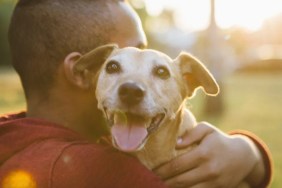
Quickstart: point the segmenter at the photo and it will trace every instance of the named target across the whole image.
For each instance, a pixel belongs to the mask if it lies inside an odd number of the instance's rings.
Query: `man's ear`
[[[112,52],[114,49],[118,48],[118,46],[114,44],[107,44],[109,45],[105,45],[98,47],[91,51],[83,55],[77,52],[73,52],[67,55],[65,59],[64,60],[64,66],[66,75],[69,81],[70,81],[77,86],[86,89],[90,87],[91,86],[92,78],[101,66]]]
[[[65,57],[64,62],[64,72],[67,79],[69,81],[73,84],[80,87],[83,87],[83,83],[82,82],[81,77],[74,73],[74,67],[77,61],[77,60],[83,55],[78,52],[71,52]]]
[[[192,97],[194,93],[198,88],[202,88],[205,92],[206,94],[211,95],[217,95],[219,91],[219,87],[217,83],[214,78],[204,65],[197,59],[188,53],[182,52],[175,60],[179,67],[182,75],[182,77],[186,84],[187,88],[187,95],[188,97]]]

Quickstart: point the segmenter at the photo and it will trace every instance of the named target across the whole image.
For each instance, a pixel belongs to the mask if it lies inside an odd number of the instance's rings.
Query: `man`
[[[115,0],[20,0],[14,11],[9,32],[9,39],[12,53],[13,65],[20,76],[27,102],[27,109],[26,113],[15,114],[7,117],[2,117],[0,128],[0,185],[5,188],[13,185],[22,180],[21,185],[28,187],[135,187],[193,187],[236,187],[241,184],[253,187],[265,187],[271,179],[271,164],[269,155],[263,144],[256,138],[248,133],[230,137],[207,123],[200,123],[196,128],[183,138],[179,138],[179,148],[186,147],[194,143],[199,144],[195,149],[154,170],[163,180],[146,169],[135,158],[119,152],[106,145],[97,144],[97,140],[106,133],[100,113],[97,109],[92,85],[84,81],[88,73],[78,73],[73,70],[73,66],[81,55],[101,45],[116,42],[120,47],[131,46],[142,48],[146,47],[146,39],[138,16],[126,2]]]

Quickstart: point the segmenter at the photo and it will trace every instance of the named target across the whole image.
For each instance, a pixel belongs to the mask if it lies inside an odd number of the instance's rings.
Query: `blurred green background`
[[[163,51],[173,57],[183,50],[191,52],[204,62],[215,76],[221,87],[221,94],[215,98],[207,97],[200,90],[195,97],[186,104],[195,114],[199,121],[208,121],[225,131],[240,129],[251,131],[263,139],[270,149],[274,159],[274,178],[271,187],[276,188],[282,187],[282,182],[278,180],[282,177],[282,152],[280,146],[282,139],[280,135],[282,131],[282,46],[282,4],[274,4],[280,1],[267,1],[263,8],[267,10],[266,5],[271,4],[280,9],[274,14],[262,19],[261,25],[251,25],[247,22],[243,24],[255,11],[255,1],[239,1],[231,0],[227,2],[240,7],[240,2],[245,4],[250,11],[250,16],[246,11],[242,19],[242,24],[238,23],[230,26],[225,26],[222,20],[223,11],[220,7],[227,8],[223,1],[203,0],[169,0],[165,1],[131,0],[130,2],[137,11],[141,18],[149,41],[149,47]],[[10,113],[25,110],[25,101],[18,76],[12,68],[7,38],[8,26],[15,0],[0,0],[0,114]],[[206,23],[200,25],[201,15],[206,15]],[[200,10],[194,11],[195,15],[191,14],[200,2]],[[182,15],[180,8],[186,6]],[[237,11],[237,17],[244,13]],[[233,17],[224,16],[227,21]],[[190,11],[190,15],[185,13],[186,9]]]

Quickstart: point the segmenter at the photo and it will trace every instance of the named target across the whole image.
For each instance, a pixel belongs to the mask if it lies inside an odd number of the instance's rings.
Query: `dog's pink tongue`
[[[111,132],[113,137],[114,137],[116,144],[122,151],[131,152],[136,151],[146,137],[148,133],[147,130],[144,125],[134,124],[128,125],[116,124],[112,127]]]

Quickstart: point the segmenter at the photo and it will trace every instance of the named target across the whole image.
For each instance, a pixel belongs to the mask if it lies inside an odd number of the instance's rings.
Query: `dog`
[[[135,155],[147,168],[152,169],[172,159],[183,152],[175,149],[177,138],[193,128],[196,124],[195,118],[191,112],[185,108],[185,99],[193,97],[197,88],[202,88],[207,95],[217,95],[219,91],[219,86],[211,74],[203,64],[197,59],[188,53],[182,52],[174,59],[159,51],[148,49],[141,50],[133,47],[119,48],[117,45],[109,44],[97,48],[86,54],[79,59],[75,65],[75,70],[86,76],[85,79],[89,79],[96,89],[95,93],[97,101],[98,107],[103,113],[108,123],[112,138],[113,146],[122,151]]]

